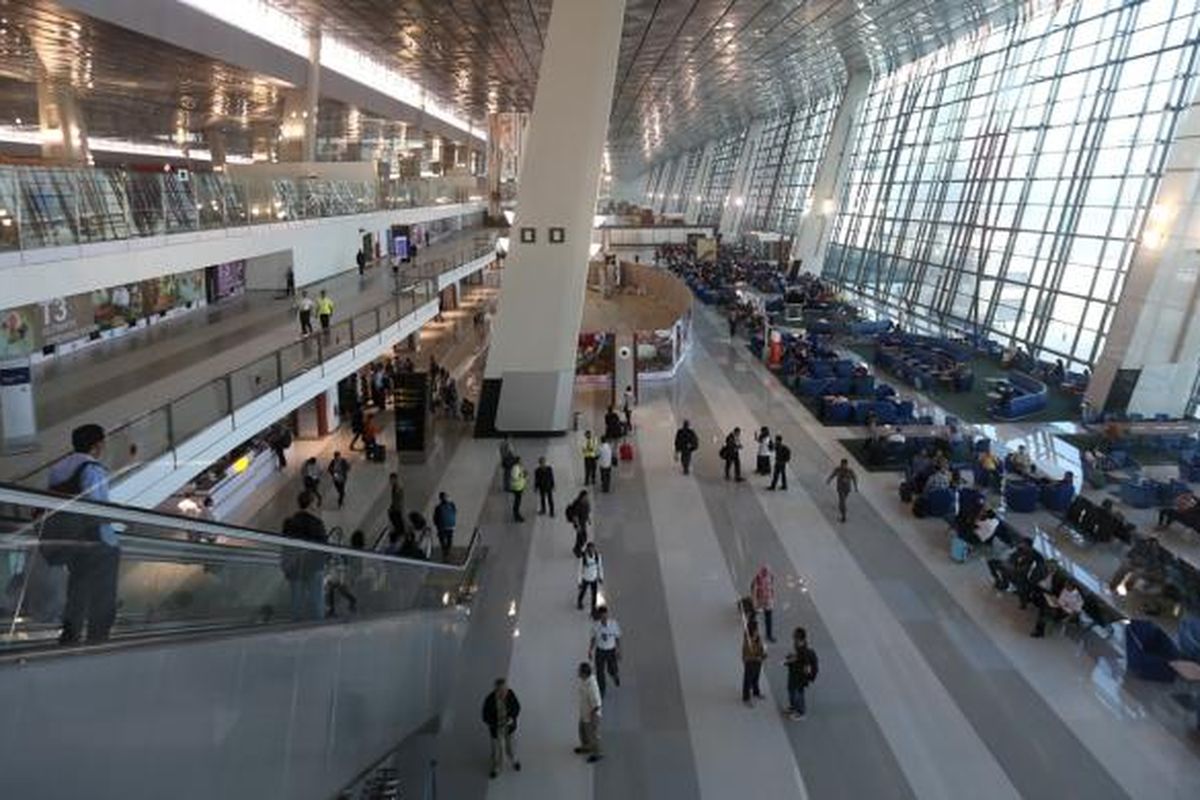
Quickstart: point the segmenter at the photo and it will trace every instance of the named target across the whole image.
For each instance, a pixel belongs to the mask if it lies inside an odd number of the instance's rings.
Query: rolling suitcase
[[[971,547],[967,542],[957,535],[952,535],[950,539],[950,559],[956,563],[965,563],[968,559],[971,553]]]
[[[379,463],[385,462],[386,458],[386,448],[384,445],[376,443],[368,450],[367,454],[368,460]]]
[[[619,459],[622,461],[632,461],[634,458],[634,450],[633,445],[629,442],[622,442],[619,448]]]

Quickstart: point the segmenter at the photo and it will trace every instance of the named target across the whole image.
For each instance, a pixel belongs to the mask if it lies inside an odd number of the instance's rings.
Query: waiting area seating
[[[920,390],[939,388],[955,392],[968,392],[974,388],[974,374],[969,365],[971,354],[970,349],[945,338],[896,333],[880,335],[877,340],[874,356],[876,366],[892,373],[899,379]]]
[[[1018,420],[1036,413],[1047,407],[1047,388],[1046,384],[1024,373],[1012,370],[1004,382],[994,384],[989,394],[989,402],[988,410],[989,416],[1003,420]]]

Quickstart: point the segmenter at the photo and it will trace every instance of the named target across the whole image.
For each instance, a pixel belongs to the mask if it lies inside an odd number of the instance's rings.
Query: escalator
[[[477,536],[447,564],[403,559],[372,551],[298,541],[259,531],[116,505],[77,500],[0,484],[0,725],[0,797],[88,798],[329,798],[362,781],[363,774],[442,711],[483,555]],[[106,641],[67,646],[58,643],[68,569],[46,562],[48,532],[65,519],[81,531],[101,523],[113,526],[121,541],[115,622]],[[70,564],[89,564],[96,542],[74,541]],[[423,792],[405,788],[398,796],[421,797]]]

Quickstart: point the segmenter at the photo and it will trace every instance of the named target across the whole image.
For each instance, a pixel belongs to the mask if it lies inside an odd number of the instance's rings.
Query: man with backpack
[[[786,465],[790,462],[791,452],[789,447],[784,443],[781,435],[777,435],[773,447],[775,458],[773,472],[769,490],[775,490],[779,481],[781,490],[787,491]]]
[[[565,511],[566,520],[572,524],[575,530],[575,541],[573,547],[573,553],[577,559],[582,556],[587,539],[587,528],[590,521],[590,502],[587,490],[582,490],[573,502],[568,505]]]
[[[41,530],[41,551],[45,561],[54,566],[66,566],[68,573],[67,591],[59,643],[68,645],[80,643],[86,627],[86,643],[95,643],[107,640],[115,620],[120,556],[120,541],[113,525],[88,516],[59,511],[43,518]],[[72,453],[53,465],[48,477],[50,491],[66,498],[107,502],[109,498],[108,471],[99,460],[104,451],[106,435],[102,426],[86,423],[72,430]]]
[[[785,659],[788,674],[787,685],[791,719],[797,720],[803,718],[806,712],[804,691],[817,677],[819,666],[817,655],[808,645],[806,630],[802,627],[796,627],[793,634],[793,651],[789,653]]]
[[[331,477],[337,496],[337,505],[340,510],[344,505],[345,491],[351,464],[341,455],[340,451],[335,451],[327,469]]]

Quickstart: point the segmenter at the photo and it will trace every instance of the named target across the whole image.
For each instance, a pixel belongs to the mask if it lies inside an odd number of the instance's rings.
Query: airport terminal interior
[[[1200,0],[0,0],[0,798],[339,800],[730,800],[737,798],[1179,798],[1200,798]]]

